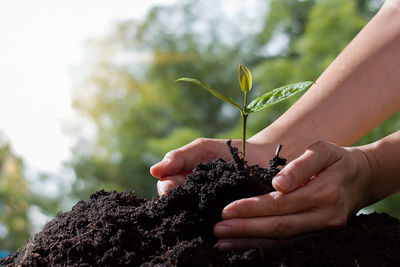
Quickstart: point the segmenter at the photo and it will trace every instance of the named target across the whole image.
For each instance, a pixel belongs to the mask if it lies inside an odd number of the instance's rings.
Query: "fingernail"
[[[283,174],[278,174],[277,176],[273,178],[272,183],[275,188],[277,187],[282,190],[287,191],[291,188],[292,184],[292,179],[286,174],[285,174],[281,173]]]
[[[151,165],[150,172],[154,177],[158,178],[162,178],[163,176],[160,172],[160,168],[163,168],[161,167],[169,162],[169,160],[163,159],[163,160],[157,163],[152,166]]]
[[[218,236],[223,236],[227,235],[231,232],[231,228],[229,226],[223,225],[216,225],[214,231],[215,235]]]
[[[233,243],[228,241],[219,241],[217,244],[218,249],[221,250],[229,250],[233,248]]]
[[[222,214],[222,218],[226,219],[231,218],[237,217],[238,215],[238,214],[235,210],[231,209],[223,209]]]
[[[153,167],[157,167],[168,164],[170,161],[170,159],[168,158],[164,158],[164,159],[154,165],[153,166]]]

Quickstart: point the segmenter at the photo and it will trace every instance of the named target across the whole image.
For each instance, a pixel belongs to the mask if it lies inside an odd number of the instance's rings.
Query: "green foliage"
[[[399,218],[400,218],[400,211],[399,207],[400,197],[400,193],[397,193],[379,202],[378,202],[371,206],[367,207],[367,210],[369,210],[387,213],[394,217]]]
[[[237,108],[242,112],[244,112],[243,111],[242,107],[231,98],[226,96],[223,94],[214,89],[210,86],[198,80],[191,78],[182,77],[182,78],[177,79],[176,82],[181,81],[191,82],[192,83],[204,88],[209,92],[218,98],[232,105]],[[245,89],[244,91],[242,87],[243,92],[245,92]],[[247,91],[249,90],[248,88]]]
[[[48,215],[53,216],[60,212],[61,202],[64,196],[51,197],[45,196],[41,187],[39,192],[33,190],[32,182],[28,183],[25,177],[26,170],[22,159],[16,156],[13,152],[10,144],[2,137],[0,132],[0,250],[16,251],[20,247],[25,244],[28,239],[32,237],[32,232],[38,230],[34,228],[39,224],[34,221],[30,221],[31,218],[30,213],[33,208],[44,215]],[[44,174],[40,174],[36,179],[39,183],[54,178]]]
[[[286,85],[276,89],[274,89],[255,99],[247,105],[247,111],[250,113],[259,111],[286,99],[298,93],[306,90],[311,87],[314,82],[306,81],[307,82],[302,82]]]
[[[304,35],[299,38],[295,44],[297,52],[301,57],[295,72],[295,77],[300,77],[312,80],[315,80],[320,74],[334,59],[355,36],[368,21],[358,14],[354,2],[346,0],[325,0],[323,1],[318,1],[310,12],[309,21],[305,29]]]
[[[28,186],[23,176],[23,167],[22,160],[17,157],[11,152],[10,146],[7,142],[4,146],[0,145],[0,225],[1,229],[0,234],[0,249],[14,251],[19,247],[24,244],[30,235],[30,224],[28,220],[29,194]]]

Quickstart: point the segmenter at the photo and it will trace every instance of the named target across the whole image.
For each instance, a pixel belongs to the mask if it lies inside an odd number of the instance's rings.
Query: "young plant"
[[[240,63],[238,72],[239,74],[239,82],[241,89],[243,92],[243,106],[241,106],[231,98],[214,89],[210,86],[196,79],[183,77],[176,80],[176,81],[182,81],[189,82],[204,88],[209,92],[218,98],[236,107],[240,111],[242,119],[242,157],[245,158],[246,152],[246,127],[248,115],[253,112],[257,112],[266,108],[300,92],[308,89],[314,83],[310,81],[296,83],[283,86],[269,91],[263,95],[256,98],[247,105],[247,95],[252,87],[252,76],[250,70]]]

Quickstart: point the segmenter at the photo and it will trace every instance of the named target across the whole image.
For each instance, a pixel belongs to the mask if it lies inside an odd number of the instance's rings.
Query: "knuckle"
[[[284,195],[280,193],[278,193],[272,195],[271,204],[271,211],[273,214],[277,214],[279,215],[283,213],[287,205],[287,201],[285,201]]]
[[[190,144],[190,148],[195,149],[197,148],[198,149],[200,148],[201,150],[209,153],[213,153],[216,149],[216,145],[215,139],[213,139],[201,137],[202,138],[198,138],[191,143]]]
[[[261,197],[250,197],[252,198],[243,199],[238,201],[238,204],[242,204],[240,205],[251,208],[254,208],[259,206],[261,201],[262,201]]]
[[[330,149],[332,146],[332,144],[326,141],[319,141],[315,143],[315,146],[319,148],[319,149],[326,150]]]
[[[205,144],[208,143],[209,139],[207,138],[200,137],[202,138],[198,138],[193,141],[192,144],[196,146],[200,146]]]
[[[181,150],[179,149],[174,150],[170,151],[165,154],[164,159],[173,159],[179,157],[181,154]]]
[[[318,141],[312,144],[312,145],[308,147],[308,150],[316,151],[326,149],[327,147],[328,146],[326,141]]]
[[[272,222],[273,236],[276,237],[284,237],[287,232],[287,225],[284,220],[279,216],[277,216],[272,218]]]
[[[164,159],[166,159],[173,158],[175,153],[175,150],[171,151],[170,151],[165,154]]]
[[[318,141],[310,146],[308,149],[308,150],[313,152],[321,156],[326,157],[332,154],[332,150],[333,144],[330,143],[325,141]]]
[[[206,147],[206,145],[210,144],[211,139],[207,138],[197,138],[188,144],[182,147],[171,151],[166,154],[164,158],[172,158],[183,157],[187,152],[192,150],[197,147]]]
[[[260,208],[262,199],[258,197],[253,197],[251,198],[243,199],[236,201],[231,204],[233,209],[242,217],[257,216],[263,215],[264,212],[262,208],[261,210]]]

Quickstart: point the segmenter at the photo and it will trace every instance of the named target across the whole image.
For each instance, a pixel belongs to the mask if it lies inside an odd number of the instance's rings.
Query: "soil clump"
[[[270,168],[262,168],[257,165],[248,166],[244,160],[239,157],[237,149],[230,146],[230,141],[228,146],[234,159],[229,162],[219,159],[197,165],[183,187],[174,187],[168,195],[155,200],[148,200],[136,197],[133,192],[99,191],[95,193],[86,201],[80,201],[68,212],[62,213],[46,224],[42,231],[36,235],[14,254],[0,261],[1,266],[199,266],[400,266],[400,224],[398,220],[383,214],[360,215],[352,218],[345,228],[317,232],[290,239],[272,241],[270,247],[231,252],[219,252],[215,246],[216,239],[213,233],[213,226],[219,221],[222,209],[233,200],[264,194],[273,190],[271,181],[286,161],[277,155],[270,161]]]

